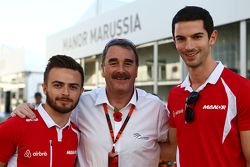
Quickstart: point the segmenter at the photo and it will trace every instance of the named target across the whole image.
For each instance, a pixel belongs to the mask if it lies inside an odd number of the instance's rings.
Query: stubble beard
[[[80,96],[75,103],[74,103],[69,107],[61,107],[56,104],[57,99],[53,100],[48,93],[47,91],[46,99],[46,103],[55,111],[62,114],[66,114],[70,112],[75,108],[78,103]]]

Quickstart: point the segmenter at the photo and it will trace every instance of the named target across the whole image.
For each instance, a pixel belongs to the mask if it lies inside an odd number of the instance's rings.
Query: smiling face
[[[52,68],[48,75],[48,77],[47,82],[43,84],[43,90],[46,96],[46,109],[60,113],[67,113],[73,110],[77,104],[80,96],[83,91],[83,89],[81,85],[81,74],[77,71],[71,69],[63,68]]]
[[[119,46],[113,45],[115,46],[111,46],[108,50],[103,65],[102,63],[103,77],[105,78],[107,91],[109,92],[113,92],[121,94],[124,93],[131,93],[133,92],[135,80],[137,76],[137,68],[138,68],[136,64],[135,55],[132,49],[128,47]]]
[[[203,21],[201,20],[197,20],[193,21],[182,21],[175,24],[175,28],[174,33],[175,34],[174,39],[177,51],[178,51],[181,56],[187,67],[194,68],[199,67],[206,63],[207,59],[212,57],[211,54],[211,47],[215,44],[217,36],[217,31],[213,31],[209,40],[208,36],[208,32],[204,29]]]

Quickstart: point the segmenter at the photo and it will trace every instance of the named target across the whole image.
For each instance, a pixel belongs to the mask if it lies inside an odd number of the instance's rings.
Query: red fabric
[[[205,88],[199,92],[200,97],[199,98],[195,105],[194,111],[195,115],[193,122],[189,123],[185,123],[184,119],[185,101],[186,97],[191,93],[182,88],[178,85],[170,91],[168,102],[168,108],[170,112],[170,126],[177,129],[177,142],[179,150],[180,167],[199,167],[197,166],[207,167],[215,166],[226,167],[234,166],[241,167],[245,167],[245,163],[244,156],[241,149],[239,130],[250,130],[250,105],[249,101],[250,97],[250,81],[232,72],[225,68],[216,84],[207,84]],[[226,122],[226,118],[230,118],[233,112],[237,114],[230,122],[231,127],[225,126]],[[229,132],[226,136],[223,142],[223,135],[226,131],[227,129]],[[228,102],[234,102],[234,97],[236,101],[236,105]]]
[[[1,147],[0,156],[0,161],[7,163],[8,161],[17,150],[17,166],[21,167],[34,166],[39,167],[50,166],[50,143],[52,140],[52,149],[53,147],[52,156],[52,167],[70,166],[74,166],[76,158],[76,154],[78,143],[78,138],[77,134],[73,130],[73,126],[71,125],[63,130],[63,137],[61,143],[57,139],[57,132],[55,127],[48,128],[37,111],[36,113],[38,121],[30,121],[30,119],[22,119],[18,117],[9,118],[8,120],[0,124],[0,149]]]

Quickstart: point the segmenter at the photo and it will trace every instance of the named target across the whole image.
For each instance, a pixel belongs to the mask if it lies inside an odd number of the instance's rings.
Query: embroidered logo
[[[73,155],[77,154],[77,151],[75,150],[69,150],[65,153],[68,155]]]
[[[27,118],[26,121],[27,122],[34,122],[38,121],[38,118],[34,119],[35,120]]]
[[[134,133],[133,136],[138,139],[147,140],[149,140],[149,137],[145,137],[138,133]]]
[[[177,112],[173,112],[173,117],[176,117],[178,115],[185,112],[184,111],[183,109],[180,110],[175,111]]]
[[[30,150],[26,150],[25,155],[24,153],[24,157],[29,158],[31,158],[31,154]]]
[[[203,109],[208,110],[226,110],[226,105],[205,105],[204,104]]]
[[[33,152],[33,154],[29,149],[25,151],[24,156],[24,157],[29,158],[31,158],[33,156],[34,157],[39,156],[40,157],[44,156],[48,156],[48,154],[45,150],[44,152],[38,151]]]
[[[48,155],[46,151],[42,152],[38,151],[35,151],[35,153],[34,151],[32,155],[35,156],[47,156]]]

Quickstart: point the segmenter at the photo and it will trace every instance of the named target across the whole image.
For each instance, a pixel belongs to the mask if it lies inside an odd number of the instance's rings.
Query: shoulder
[[[95,89],[94,89],[90,91],[83,92],[80,98],[80,100],[92,99],[96,99],[100,92],[104,90],[102,89],[106,89],[104,88],[97,88]]]
[[[185,92],[185,88],[180,86],[182,85],[180,84],[179,84],[175,86],[170,89],[169,93],[169,97],[175,96],[179,96],[183,94]]]
[[[33,110],[33,111],[35,114],[37,118],[34,120],[31,119],[27,117],[25,118],[21,118],[19,117],[20,116],[10,117],[0,124],[0,126],[8,126],[10,128],[20,129],[23,128],[28,129],[30,126],[32,129],[32,125],[34,125],[34,127],[37,127],[37,125],[42,123],[44,122],[42,118],[37,110]]]
[[[250,80],[247,79],[236,73],[232,71],[227,68],[224,68],[223,73],[222,71],[221,79],[224,85],[228,86],[234,93],[236,93],[240,90],[248,91],[249,93],[250,89]]]
[[[21,125],[25,124],[25,119],[21,118],[17,116],[13,117],[10,117],[6,119],[6,120],[1,123],[0,122],[0,127],[7,127],[11,128],[12,127],[16,128],[21,126]]]
[[[14,117],[10,117],[4,121],[0,124],[0,132],[1,136],[9,137],[12,136],[15,138],[15,136],[19,136],[21,132],[22,132],[25,127],[26,122],[24,121],[26,120],[17,116]]]
[[[83,93],[82,94],[80,97],[80,99],[77,106],[75,110],[80,110],[87,107],[87,106],[91,107],[89,106],[93,107],[94,103],[95,104],[98,97],[101,92],[106,91],[102,89],[106,89],[104,88],[97,88],[90,91],[87,91]]]
[[[149,93],[144,90],[137,88],[136,88],[138,95],[139,102],[140,101],[148,101],[152,103],[150,104],[156,103],[154,104],[165,105],[165,101],[164,103],[157,95],[150,93]]]
[[[235,81],[236,78],[238,80],[236,81],[244,82],[249,82],[249,80],[234,72],[227,68],[224,68],[224,69],[221,76],[223,78],[226,80],[233,80]],[[235,84],[236,83],[238,82],[235,82]]]

